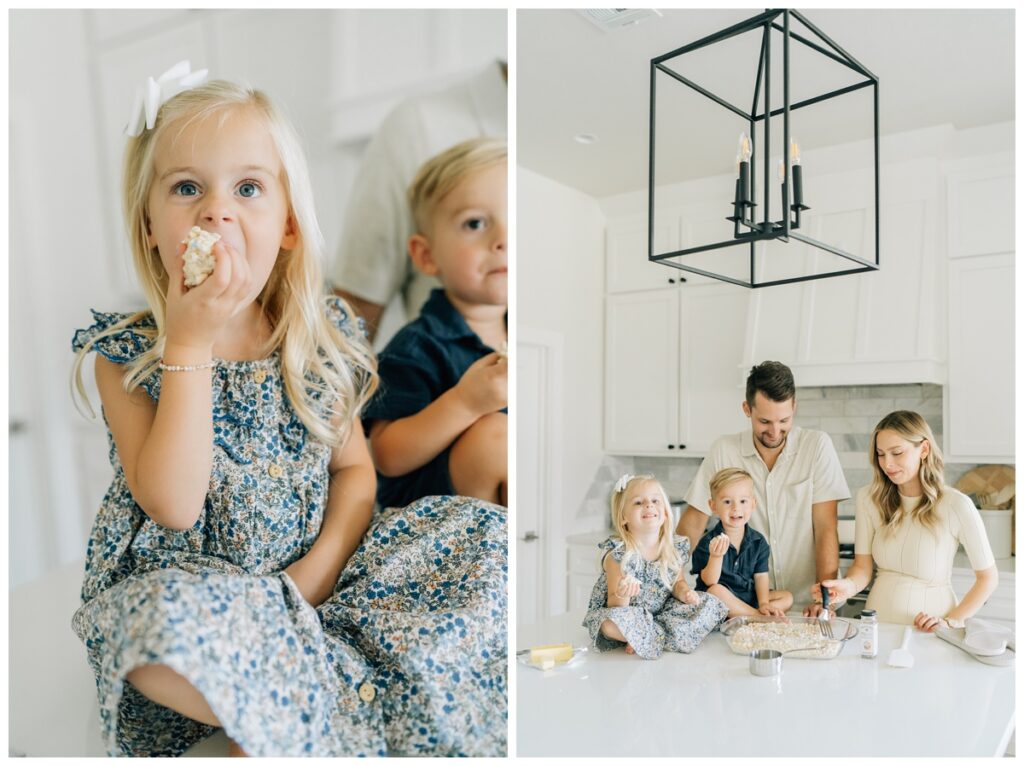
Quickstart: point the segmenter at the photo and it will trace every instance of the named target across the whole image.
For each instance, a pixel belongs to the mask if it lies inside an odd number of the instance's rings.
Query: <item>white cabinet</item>
[[[669,287],[680,284],[684,272],[648,260],[648,218],[644,215],[623,217],[608,222],[606,233],[606,280],[608,294]],[[655,252],[663,252],[679,247],[679,219],[657,216],[654,232]]]
[[[886,165],[881,168],[880,270],[754,290],[751,330],[745,361],[752,365],[769,358],[789,364],[799,385],[811,386],[946,382],[941,339],[941,296],[944,278],[937,217],[940,182],[938,159],[930,158]],[[862,169],[827,175],[818,180],[805,225],[807,235],[857,254],[873,255],[875,229],[871,173]],[[788,244],[772,244],[777,248],[803,247],[793,240]],[[817,257],[811,250],[804,257]]]
[[[679,456],[701,456],[718,436],[743,429],[746,422],[741,409],[745,375],[741,362],[746,327],[749,293],[745,288],[719,283],[695,285],[687,284],[675,290],[653,290],[607,296],[606,321],[605,449],[610,453]]]
[[[1006,623],[1015,623],[1015,559],[996,560],[1000,578],[997,588],[977,613],[978,617],[997,620]],[[965,594],[975,584],[975,577],[963,552],[957,556],[951,578],[951,583],[958,600],[962,600]]]
[[[950,462],[1013,462],[1015,402],[1014,328],[1013,167],[1008,154],[956,166],[949,175],[949,231],[951,244],[949,266],[949,380],[944,392],[945,455]]]

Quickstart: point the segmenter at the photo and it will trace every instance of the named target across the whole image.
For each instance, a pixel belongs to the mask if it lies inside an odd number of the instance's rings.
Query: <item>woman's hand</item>
[[[219,240],[211,250],[215,260],[214,270],[201,285],[186,289],[180,259],[186,247],[183,243],[179,248],[179,266],[169,273],[166,312],[166,346],[174,350],[209,352],[223,326],[249,302],[253,285],[252,276],[247,261],[231,246]]]
[[[619,581],[614,593],[618,598],[631,599],[639,594],[641,589],[640,581],[630,575],[624,575]]]
[[[914,619],[914,625],[920,630],[926,632],[933,632],[939,628],[949,627],[944,617],[930,615],[924,612],[919,612]]]

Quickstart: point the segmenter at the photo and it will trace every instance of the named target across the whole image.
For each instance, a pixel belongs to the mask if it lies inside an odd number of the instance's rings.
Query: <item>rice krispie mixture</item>
[[[804,657],[831,658],[839,654],[843,644],[838,641],[830,641],[823,636],[818,625],[800,622],[793,623],[773,622],[753,622],[742,626],[728,639],[731,648],[735,653],[746,654],[757,649],[774,649],[784,652],[799,649],[808,649],[808,651],[795,652],[790,657]]]

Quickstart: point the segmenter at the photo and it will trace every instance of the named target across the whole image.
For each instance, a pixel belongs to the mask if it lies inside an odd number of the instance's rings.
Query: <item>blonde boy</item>
[[[701,538],[692,557],[692,572],[697,575],[696,590],[703,590],[720,599],[729,609],[729,617],[759,615],[783,616],[793,602],[792,594],[786,591],[770,591],[768,568],[770,549],[764,536],[746,525],[757,505],[752,478],[744,469],[726,468],[717,472],[710,481],[710,508],[719,518],[719,522]]]
[[[507,505],[507,324],[508,259],[506,246],[507,156],[505,141],[485,138],[462,142],[423,164],[408,192],[417,231],[408,241],[409,256],[419,272],[437,277],[443,287],[433,291],[419,317],[399,331],[379,356],[380,389],[364,414],[378,476],[378,501],[382,507],[403,506],[425,495],[465,495]]]

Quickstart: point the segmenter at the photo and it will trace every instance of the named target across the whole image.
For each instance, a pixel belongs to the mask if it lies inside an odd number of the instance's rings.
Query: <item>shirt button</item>
[[[266,380],[267,376],[267,372],[261,369],[257,369],[253,374],[253,380],[258,384],[262,384]]]
[[[268,468],[268,474],[273,478],[280,478],[283,474],[283,469],[277,464],[271,464]]]
[[[369,683],[364,683],[359,687],[358,694],[360,698],[363,702],[370,703],[375,699],[376,693],[375,687]]]

